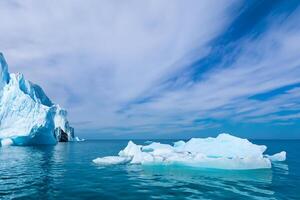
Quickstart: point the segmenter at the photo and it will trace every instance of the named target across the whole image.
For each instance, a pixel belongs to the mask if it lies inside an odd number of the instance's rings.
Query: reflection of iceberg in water
[[[223,195],[228,192],[228,195],[241,195],[247,197],[256,198],[252,195],[256,193],[258,197],[264,196],[269,199],[273,199],[274,192],[271,187],[272,183],[272,169],[248,170],[241,171],[231,170],[205,169],[177,166],[168,166],[158,165],[154,166],[144,165],[127,165],[126,169],[129,176],[132,176],[132,180],[140,179],[138,180],[144,180],[138,183],[144,185],[137,185],[136,188],[147,187],[155,187],[164,188],[164,190],[169,190],[171,194],[172,191],[180,193],[187,193],[192,191],[193,194],[197,194],[203,198],[210,193],[216,195],[220,190]]]
[[[176,179],[185,179],[183,180],[193,179],[196,177],[206,177],[220,179],[224,180],[239,181],[257,181],[267,183],[271,183],[272,179],[272,170],[268,169],[250,170],[236,171],[238,170],[231,170],[209,169],[202,169],[190,167],[176,166],[165,166],[161,165],[159,166],[155,166],[143,165],[142,168],[145,173],[166,175]]]
[[[196,195],[197,199],[211,199],[212,195],[218,199],[222,199],[226,196],[231,196],[233,200],[235,196],[240,200],[241,196],[245,199],[276,199],[276,189],[272,186],[278,181],[274,173],[278,174],[279,169],[281,174],[288,174],[288,165],[280,163],[273,163],[273,167],[270,169],[246,170],[231,170],[209,169],[205,169],[182,166],[174,165],[122,165],[126,170],[128,175],[132,181],[136,183],[134,186],[138,189],[143,188],[161,188],[169,193],[184,194],[188,196],[191,194]],[[196,199],[195,196],[190,199]],[[153,196],[158,198],[160,196]],[[218,192],[220,198],[218,198]],[[137,180],[139,180],[137,185]]]
[[[37,196],[41,199],[47,199],[49,194],[53,189],[57,185],[61,182],[62,185],[64,181],[63,176],[65,171],[62,167],[59,171],[57,168],[57,164],[63,162],[62,154],[58,150],[60,145],[55,146],[38,146],[22,147],[4,148],[0,148],[0,156],[1,174],[1,178],[6,180],[3,182],[0,181],[0,193],[4,195],[12,195],[10,192],[18,190],[18,195],[14,195],[15,198],[22,197],[22,195],[28,195],[28,190],[25,188],[31,188],[30,191],[33,194]],[[19,182],[16,185],[16,176]],[[12,182],[8,181],[11,180]]]
[[[289,168],[287,164],[283,163],[276,162],[274,163],[273,164],[274,170],[276,170],[280,172],[282,174],[288,175],[289,173]]]

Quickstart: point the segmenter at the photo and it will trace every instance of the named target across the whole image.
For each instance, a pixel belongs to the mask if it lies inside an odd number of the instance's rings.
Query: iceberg
[[[131,141],[129,141],[127,146],[119,152],[118,156],[111,156],[94,159],[93,162],[102,165],[125,164],[156,165],[176,165],[203,168],[207,168],[233,170],[241,170],[260,169],[271,168],[274,161],[284,161],[286,158],[286,151],[272,156],[263,155],[267,148],[265,145],[257,145],[252,143],[246,139],[239,138],[226,133],[222,133],[215,138],[210,137],[208,138],[193,138],[186,142],[182,141],[175,142],[173,145],[165,144],[154,142],[148,145],[137,145]]]
[[[2,53],[0,53],[0,146],[15,145],[26,145],[49,144],[55,144],[58,142],[74,141],[74,129],[69,124],[67,117],[67,112],[58,105],[54,104],[47,96],[41,87],[25,79],[22,74],[8,73],[8,66]]]

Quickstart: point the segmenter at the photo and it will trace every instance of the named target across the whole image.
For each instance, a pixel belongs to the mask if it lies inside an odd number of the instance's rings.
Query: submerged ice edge
[[[146,145],[137,145],[131,141],[129,141],[127,146],[119,152],[118,156],[107,156],[94,159],[93,162],[100,165],[134,164],[147,165],[179,165],[203,168],[209,168],[235,170],[264,169],[272,167],[272,162],[284,161],[286,158],[286,152],[283,151],[274,155],[265,155],[264,152],[266,151],[267,147],[263,145],[257,145],[252,143],[246,139],[239,138],[231,135],[223,133],[214,138],[193,138],[186,142],[182,141],[175,142],[172,147],[172,145],[153,142]]]

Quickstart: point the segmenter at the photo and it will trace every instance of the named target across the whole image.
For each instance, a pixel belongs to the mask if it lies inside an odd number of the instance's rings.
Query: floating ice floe
[[[106,156],[106,157],[94,159],[93,161],[98,164],[105,165],[123,164],[125,164],[131,161],[130,157],[113,156]]]
[[[271,162],[282,161],[286,160],[286,152],[282,152],[271,156],[262,154],[268,149],[265,145],[257,145],[252,143],[246,139],[242,139],[228,134],[223,133],[214,138],[193,138],[186,142],[182,141],[175,142],[173,145],[165,144],[154,142],[148,145],[137,145],[130,141],[128,143],[125,149],[121,150],[117,156],[111,156],[94,159],[93,162],[102,165],[127,164],[132,164],[151,165],[155,164],[162,165],[180,165],[203,168],[227,169],[238,170],[258,169],[269,168],[272,166]]]
[[[82,138],[80,138],[76,136],[74,139],[74,141],[78,142],[82,142],[86,140]]]
[[[17,145],[53,144],[60,142],[74,141],[74,129],[69,124],[67,117],[67,112],[58,105],[53,103],[45,94],[41,87],[25,79],[22,74],[9,73],[7,64],[2,53],[0,53],[0,146]]]

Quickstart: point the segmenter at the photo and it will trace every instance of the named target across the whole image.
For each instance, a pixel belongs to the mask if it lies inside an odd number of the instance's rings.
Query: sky
[[[147,1],[131,0],[126,1],[114,0],[43,0],[11,0],[0,2],[0,50],[5,56],[11,72],[24,74],[27,79],[40,85],[52,100],[67,110],[70,123],[75,129],[76,134],[83,138],[100,139],[184,138],[214,136],[224,132],[243,137],[261,139],[300,139],[300,1],[296,0],[228,0],[224,1],[214,0],[151,0]]]

